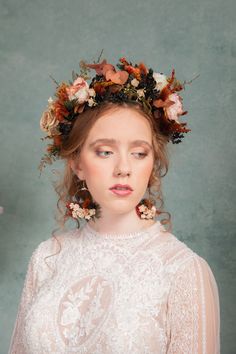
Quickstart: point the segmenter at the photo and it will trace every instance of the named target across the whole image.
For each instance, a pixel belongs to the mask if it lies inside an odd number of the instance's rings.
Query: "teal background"
[[[54,218],[57,198],[52,187],[53,168],[48,167],[40,178],[37,168],[46,144],[39,139],[45,135],[40,131],[39,122],[42,111],[46,108],[48,96],[53,95],[55,86],[49,77],[50,73],[58,81],[71,79],[72,69],[78,70],[81,58],[91,62],[97,59],[103,47],[104,51],[103,57],[115,64],[122,55],[132,62],[142,61],[155,70],[169,75],[174,66],[177,78],[182,81],[192,79],[196,74],[201,75],[183,90],[184,107],[190,113],[182,118],[192,130],[180,145],[170,145],[170,169],[163,181],[163,192],[165,199],[165,209],[172,214],[173,233],[196,252],[207,260],[213,271],[219,288],[221,311],[221,354],[232,354],[236,352],[234,332],[235,324],[235,244],[235,147],[235,81],[236,71],[235,65],[236,53],[235,38],[236,2],[232,0],[145,0],[117,0],[70,0],[66,2],[61,0],[0,0],[0,70],[1,168],[0,172],[1,192],[0,205],[4,206],[4,213],[0,215],[1,231],[1,247],[0,264],[1,270],[0,313],[0,353],[5,354],[8,348],[28,262],[33,251],[40,242],[49,238],[56,225]],[[59,162],[54,167],[61,166]]]

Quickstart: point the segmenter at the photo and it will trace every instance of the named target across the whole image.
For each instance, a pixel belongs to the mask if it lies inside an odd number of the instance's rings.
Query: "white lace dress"
[[[141,231],[128,234],[104,234],[96,232],[87,223],[80,229],[69,231],[58,237],[62,246],[60,254],[44,259],[48,256],[59,251],[58,244],[53,237],[40,243],[33,253],[29,263],[9,350],[9,354],[70,354],[75,353],[104,354],[157,354],[172,353],[179,354],[198,353],[211,354],[220,353],[220,318],[218,288],[214,276],[208,263],[165,229],[157,220],[153,225]]]

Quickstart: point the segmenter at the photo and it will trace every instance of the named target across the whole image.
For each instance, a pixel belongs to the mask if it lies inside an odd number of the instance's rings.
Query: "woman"
[[[41,118],[41,127],[53,141],[48,147],[39,169],[59,158],[65,160],[65,172],[63,181],[55,188],[59,195],[58,205],[61,215],[61,227],[71,218],[77,222],[77,228],[58,234],[39,244],[30,260],[10,346],[9,353],[25,354],[48,353],[140,353],[200,353],[211,354],[220,353],[219,328],[220,324],[218,288],[213,274],[207,262],[174,236],[164,225],[168,224],[171,230],[170,217],[159,222],[155,217],[164,213],[160,179],[168,172],[167,142],[180,143],[184,133],[189,131],[184,123],[179,123],[179,117],[187,113],[182,110],[182,100],[178,93],[183,87],[173,74],[169,78],[148,68],[142,63],[134,65],[121,58],[118,71],[104,60],[99,64],[81,64],[81,74],[73,77],[73,83],[57,85],[56,99],[49,99],[48,107]],[[96,75],[89,85],[86,80],[88,69],[96,69]]]

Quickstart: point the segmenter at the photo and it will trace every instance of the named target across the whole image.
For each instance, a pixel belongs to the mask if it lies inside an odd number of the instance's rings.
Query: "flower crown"
[[[72,71],[72,82],[67,83],[63,82],[59,84],[53,79],[57,86],[54,100],[51,96],[48,100],[48,107],[43,113],[40,122],[40,126],[43,131],[47,133],[47,136],[40,139],[52,139],[52,144],[48,144],[46,151],[40,163],[39,168],[40,172],[47,164],[52,164],[56,159],[60,158],[60,150],[63,143],[67,138],[72,128],[75,121],[81,113],[88,109],[92,109],[98,105],[106,101],[117,102],[137,102],[141,104],[145,112],[154,117],[160,131],[170,139],[173,144],[179,144],[184,136],[183,134],[192,130],[186,127],[186,123],[179,121],[179,117],[188,113],[187,111],[183,111],[182,98],[177,92],[185,88],[186,82],[182,83],[175,78],[175,70],[173,69],[170,77],[166,77],[163,73],[155,72],[151,68],[147,68],[143,62],[134,65],[123,57],[119,59],[118,70],[111,64],[107,63],[105,59],[100,63],[88,64],[82,60],[80,63],[80,75]],[[92,68],[96,73],[89,85],[87,80],[91,79],[88,75]]]

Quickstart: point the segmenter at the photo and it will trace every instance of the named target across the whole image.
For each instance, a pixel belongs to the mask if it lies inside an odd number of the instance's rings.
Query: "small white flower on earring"
[[[138,208],[141,214],[140,217],[143,219],[153,219],[156,214],[156,207],[154,206],[150,207],[152,208],[150,209],[146,206],[143,204],[138,207]]]
[[[91,209],[83,208],[80,207],[79,204],[74,203],[70,203],[69,205],[69,209],[70,209],[72,213],[72,217],[76,219],[79,218],[84,218],[88,220],[94,215],[95,215],[96,211],[95,209]]]

